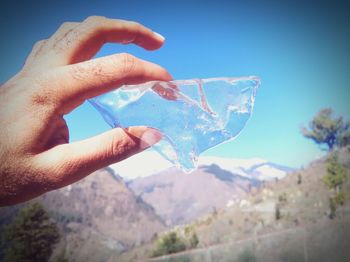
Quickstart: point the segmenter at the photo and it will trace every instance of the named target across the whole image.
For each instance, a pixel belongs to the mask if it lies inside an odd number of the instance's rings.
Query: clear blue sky
[[[49,37],[64,21],[80,21],[90,15],[100,15],[137,21],[166,36],[166,43],[159,51],[149,52],[133,46],[107,45],[99,52],[98,56],[121,52],[128,52],[136,56],[159,64],[168,69],[175,79],[202,78],[222,76],[233,76],[256,75],[262,78],[262,86],[258,93],[254,114],[244,130],[236,140],[207,152],[207,155],[227,156],[240,158],[261,157],[274,162],[296,167],[305,164],[319,154],[317,147],[311,142],[301,136],[299,128],[302,123],[307,123],[318,110],[324,107],[331,107],[338,113],[348,118],[350,114],[349,98],[350,56],[350,9],[345,1],[331,1],[327,4],[317,1],[313,4],[302,1],[224,1],[93,1],[30,1],[2,1],[0,5],[1,35],[1,61],[0,82],[4,82],[19,70],[32,46],[37,40]],[[99,133],[109,128],[94,109],[89,104],[85,104],[66,117],[69,125],[72,140],[79,140]]]

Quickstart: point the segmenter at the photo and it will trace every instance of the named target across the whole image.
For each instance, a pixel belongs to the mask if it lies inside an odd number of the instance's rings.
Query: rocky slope
[[[147,205],[140,199],[136,198],[133,192],[128,188],[120,177],[116,176],[111,169],[102,169],[89,176],[77,183],[59,190],[50,192],[41,197],[34,200],[42,203],[57,222],[62,232],[62,238],[56,249],[54,256],[62,254],[71,261],[102,261],[141,244],[146,241],[150,240],[156,232],[162,231],[165,227],[162,221],[155,214],[152,208]],[[10,219],[22,205],[0,209],[0,220],[4,223],[9,222]]]
[[[230,199],[237,199],[245,195],[252,181],[244,177],[235,175],[215,165],[203,166],[190,174],[186,174],[173,167],[156,175],[148,177],[135,179],[128,183],[128,186],[144,201],[153,207],[159,216],[163,218],[167,225],[170,226],[187,223],[200,216],[211,212],[216,209],[224,207]],[[255,185],[259,181],[254,181]]]
[[[291,169],[273,164],[260,159],[241,160],[218,158],[202,158],[200,168],[189,174],[185,174],[181,170],[174,168],[169,168],[151,176],[137,178],[128,182],[128,186],[145,202],[154,207],[157,214],[165,221],[168,226],[172,226],[187,223],[194,219],[236,202],[245,197],[246,194],[258,187],[264,182],[277,178],[283,178]]]
[[[348,169],[348,178],[343,187],[347,195],[344,206],[337,207],[336,217],[332,219],[329,216],[329,199],[332,193],[325,185],[322,179],[327,173],[327,157],[315,161],[305,168],[294,172],[279,180],[274,180],[266,183],[258,189],[247,194],[238,202],[199,218],[186,225],[176,227],[170,230],[177,232],[181,237],[186,237],[187,232],[194,232],[198,235],[199,243],[196,249],[187,251],[173,256],[165,256],[154,261],[201,261],[210,258],[214,261],[326,261],[346,261],[350,254],[348,244],[350,236],[350,147],[338,150],[338,161]],[[132,261],[136,257],[141,261],[149,258],[155,245],[153,242],[125,253],[120,257],[120,261]],[[277,206],[279,214],[277,219]]]

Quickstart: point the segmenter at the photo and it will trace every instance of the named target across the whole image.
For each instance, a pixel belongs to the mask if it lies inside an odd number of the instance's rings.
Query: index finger
[[[154,50],[160,48],[164,42],[164,37],[148,28],[138,23],[130,21],[114,19],[111,19],[99,16],[91,16],[78,25],[57,42],[51,43],[55,53],[62,57],[61,62],[63,64],[70,64],[84,61],[93,57],[105,43],[120,43],[125,44],[134,43],[148,50]]]

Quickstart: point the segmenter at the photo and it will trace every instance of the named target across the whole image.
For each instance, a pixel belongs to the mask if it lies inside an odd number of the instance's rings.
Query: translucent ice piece
[[[125,85],[113,91],[89,100],[102,115],[108,124],[113,127],[146,126],[158,129],[163,135],[163,139],[153,147],[164,157],[188,173],[195,169],[199,154],[221,143],[234,139],[242,129],[252,113],[256,92],[261,80],[256,77],[242,77],[240,78],[220,78],[181,80],[167,82],[157,81],[148,82],[140,85]]]

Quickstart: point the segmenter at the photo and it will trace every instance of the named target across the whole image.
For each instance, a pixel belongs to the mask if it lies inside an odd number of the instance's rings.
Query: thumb
[[[135,154],[140,152],[158,142],[162,137],[161,133],[155,129],[144,127],[131,127],[126,129],[116,128],[94,137],[85,140],[72,143],[59,145],[43,153],[37,160],[40,166],[45,166],[50,170],[51,177],[48,178],[51,183],[53,188],[57,188],[65,186],[75,182],[83,178],[89,174],[101,168],[123,160]]]

